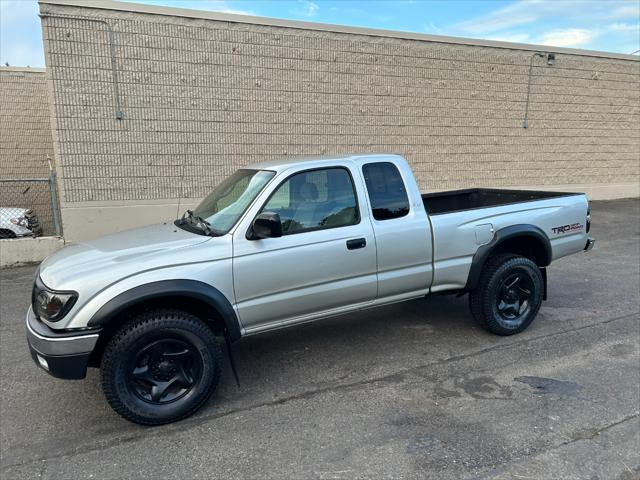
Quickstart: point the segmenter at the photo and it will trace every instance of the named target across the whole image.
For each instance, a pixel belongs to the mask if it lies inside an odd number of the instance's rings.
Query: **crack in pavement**
[[[584,436],[580,436],[552,445],[546,448],[534,450],[528,454],[511,459],[508,463],[487,471],[479,475],[471,477],[466,477],[470,480],[486,480],[491,478],[498,474],[505,473],[509,467],[514,466],[519,462],[525,459],[532,459],[561,448],[581,441],[592,441],[601,434],[622,424],[640,417],[640,412],[636,412],[626,416],[621,419],[594,430],[591,435]]]
[[[639,311],[590,324],[529,338],[491,346],[486,348],[464,354],[449,357],[424,364],[400,370],[381,376],[348,383],[333,383],[321,388],[305,391],[292,395],[269,401],[216,413],[190,418],[179,423],[158,428],[150,433],[149,427],[140,427],[140,430],[129,435],[95,441],[90,444],[40,456],[20,461],[20,455],[15,455],[17,461],[5,464],[6,456],[3,456],[3,464],[0,471],[13,467],[25,465],[35,462],[84,454],[100,450],[106,450],[123,444],[160,436],[175,434],[189,429],[196,425],[205,423],[209,421],[255,410],[266,407],[281,405],[293,401],[311,398],[329,392],[353,389],[365,385],[388,381],[395,381],[398,377],[432,367],[456,362],[499,350],[511,348],[515,346],[525,345],[561,335],[569,334],[623,320],[640,315]],[[26,450],[35,446],[28,444],[12,447],[13,450]],[[107,435],[118,430],[100,432]],[[51,448],[43,450],[51,452]]]
[[[594,439],[604,432],[608,430],[624,423],[630,420],[640,417],[640,411],[635,413],[624,417],[620,420],[605,426],[598,429],[593,430],[590,435],[577,435],[576,437],[561,443],[555,448],[559,448],[563,446],[572,444],[581,441],[590,441]]]

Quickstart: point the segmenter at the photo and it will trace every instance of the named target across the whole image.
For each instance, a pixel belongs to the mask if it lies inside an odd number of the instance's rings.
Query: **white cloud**
[[[309,0],[298,0],[297,4],[297,8],[294,9],[294,13],[300,15],[307,17],[312,17],[316,16],[320,8],[319,5]]]
[[[598,50],[627,51],[626,46],[636,44],[640,38],[640,0],[514,0],[509,3],[503,3],[493,10],[485,14],[451,26],[446,32],[447,34],[519,43],[527,43],[561,47],[593,48]]]
[[[507,33],[503,34],[491,34],[484,37],[489,40],[502,41],[506,42],[519,43],[526,43],[530,41],[530,35],[527,33]]]
[[[255,16],[256,15],[253,11],[245,10],[239,10],[231,8],[222,8],[224,9],[219,9],[213,10],[220,13],[225,13],[241,15]]]
[[[464,31],[475,34],[499,31],[522,25],[536,21],[541,15],[541,7],[545,7],[546,3],[540,0],[525,0],[516,2],[479,17],[475,19],[459,23],[456,27]]]
[[[453,27],[463,33],[476,35],[497,32],[502,33],[507,30],[536,22],[553,22],[560,19],[583,23],[600,23],[602,19],[615,20],[628,19],[637,23],[640,16],[640,3],[636,0],[627,1],[622,0],[597,1],[592,0],[518,0],[474,19],[461,22]]]
[[[628,33],[640,33],[640,23],[633,24],[623,23],[614,23],[607,26],[605,30],[610,30],[615,32]]]
[[[606,18],[613,19],[635,19],[637,22],[640,17],[640,2],[631,0],[628,5],[623,5],[613,9],[609,16]]]
[[[424,27],[424,31],[431,34],[442,34],[443,30],[442,28],[441,28],[432,21],[429,21]]]
[[[0,0],[0,65],[7,63],[14,66],[21,66],[44,67],[44,56],[38,18],[38,5],[36,0],[24,1]]]
[[[551,31],[543,34],[540,40],[536,42],[542,45],[560,47],[580,47],[588,45],[594,39],[597,34],[592,30],[576,28],[568,28]]]
[[[29,1],[21,0],[0,0],[0,24],[6,25],[27,19],[38,14],[38,8],[36,0]]]
[[[5,65],[7,63],[12,66],[21,66],[44,67],[44,54],[39,43],[31,44],[24,42],[20,43],[13,43],[8,46],[1,49],[0,58],[1,65]]]
[[[202,9],[223,13],[235,14],[242,15],[251,15],[256,16],[255,12],[248,10],[237,9],[230,6],[226,1],[222,0],[209,0],[205,2],[197,2],[193,8]],[[175,5],[179,7],[181,5]]]
[[[532,42],[542,45],[561,47],[582,47],[589,46],[596,38],[601,39],[615,39],[619,42],[626,38],[636,39],[636,45],[640,31],[640,25],[636,24],[620,23],[615,23],[592,29],[580,28],[574,28],[558,29],[546,32]],[[621,51],[628,53],[628,49],[622,48]]]

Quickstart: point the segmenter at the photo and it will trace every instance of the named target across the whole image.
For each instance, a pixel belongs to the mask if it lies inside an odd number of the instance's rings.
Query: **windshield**
[[[192,226],[201,226],[204,222],[205,228],[200,228],[207,233],[207,229],[218,235],[226,234],[230,230],[268,182],[275,174],[274,172],[258,170],[240,169],[217,186],[196,208],[189,217]]]

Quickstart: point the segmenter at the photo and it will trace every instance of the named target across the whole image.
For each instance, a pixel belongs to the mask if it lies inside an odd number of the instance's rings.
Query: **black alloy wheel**
[[[183,341],[179,339],[162,339],[154,341],[143,347],[136,353],[130,369],[129,383],[134,392],[143,400],[158,405],[175,401],[191,393],[195,385],[202,379],[202,359],[192,344]]]
[[[107,401],[118,414],[135,423],[146,425],[158,425],[172,422],[191,416],[210,398],[220,379],[222,359],[221,345],[209,325],[190,313],[171,309],[160,309],[142,313],[121,327],[107,343],[101,362],[102,386]]]
[[[530,302],[534,287],[531,278],[526,271],[512,271],[506,274],[499,288],[498,294],[496,296],[496,308],[505,325],[515,324],[519,323],[520,319],[528,313],[531,307]]]
[[[488,330],[499,335],[510,335],[518,333],[526,329],[535,318],[542,304],[543,290],[544,283],[540,269],[533,261],[527,258],[513,254],[501,254],[489,259],[484,267],[480,277],[478,287],[469,293],[469,302],[471,311],[475,319]]]

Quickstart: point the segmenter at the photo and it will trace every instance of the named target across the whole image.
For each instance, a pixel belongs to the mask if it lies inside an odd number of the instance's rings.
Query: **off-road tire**
[[[222,352],[220,344],[209,327],[201,320],[195,316],[179,310],[160,309],[143,313],[122,326],[107,343],[101,362],[101,379],[103,391],[109,404],[119,415],[132,422],[144,425],[160,425],[186,418],[196,412],[210,397],[216,388],[220,378],[222,361]],[[145,399],[139,393],[141,382],[134,378],[133,370],[136,366],[140,353],[150,346],[155,349],[153,355],[146,353],[147,364],[146,369],[151,373],[150,360],[166,344],[184,345],[189,356],[186,360],[198,365],[197,374],[187,375],[194,383],[182,396],[164,403],[159,398],[155,404],[151,398]],[[171,373],[172,358],[169,352],[166,361],[164,355],[159,356],[162,360],[162,365],[156,362],[156,373],[159,365],[166,369],[163,373]],[[183,389],[179,382],[172,382],[173,389]]]
[[[540,268],[530,259],[513,254],[506,253],[498,255],[489,259],[483,268],[477,288],[469,293],[469,305],[473,316],[484,328],[498,335],[505,336],[516,334],[522,332],[530,325],[537,315],[542,303],[544,283]],[[530,291],[526,309],[519,315],[513,314],[514,319],[505,319],[498,308],[502,304],[500,296],[504,293],[504,280],[521,274],[527,286],[523,291]]]

